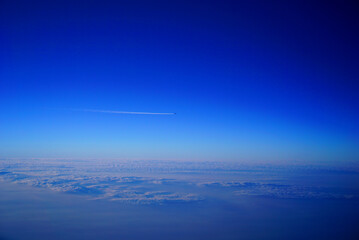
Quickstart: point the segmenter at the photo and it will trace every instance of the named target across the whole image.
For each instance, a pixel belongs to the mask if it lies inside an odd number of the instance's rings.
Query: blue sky
[[[348,3],[322,5],[308,1],[154,1],[23,1],[4,1],[1,8],[0,99],[0,157],[53,157],[151,159],[259,161],[323,161],[340,162],[357,160],[359,155],[358,122],[358,36],[357,31],[358,17],[353,6]],[[119,111],[176,112],[176,115],[130,115],[75,111],[69,109],[93,109]]]

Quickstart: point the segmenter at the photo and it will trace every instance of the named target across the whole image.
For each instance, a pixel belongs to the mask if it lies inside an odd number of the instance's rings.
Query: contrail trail
[[[104,113],[121,114],[128,114],[145,115],[174,115],[177,113],[165,113],[147,112],[139,112],[121,111],[104,110],[88,109],[72,109],[70,110],[77,111],[94,112]]]

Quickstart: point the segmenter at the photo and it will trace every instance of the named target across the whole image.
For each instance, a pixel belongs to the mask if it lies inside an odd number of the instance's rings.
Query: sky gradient
[[[0,11],[0,158],[20,157],[99,158],[187,160],[267,161],[345,162],[358,160],[359,154],[358,68],[359,42],[357,8],[353,1],[321,4],[308,1],[118,1],[25,1],[2,1]],[[99,111],[110,111],[172,113],[177,115],[145,115],[111,114]],[[98,111],[75,111],[71,109],[93,109]]]

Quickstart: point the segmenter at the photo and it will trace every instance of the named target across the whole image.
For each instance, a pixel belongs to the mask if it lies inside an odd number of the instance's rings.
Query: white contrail
[[[120,111],[105,110],[87,109],[72,109],[70,110],[77,111],[94,112],[106,113],[121,114],[129,114],[146,115],[174,115],[177,113],[165,113],[147,112],[138,112]]]

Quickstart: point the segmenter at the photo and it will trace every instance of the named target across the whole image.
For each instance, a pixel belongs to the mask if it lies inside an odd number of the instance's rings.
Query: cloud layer
[[[359,189],[348,186],[334,188],[330,185],[314,184],[316,178],[323,178],[328,177],[328,171],[306,170],[306,174],[312,173],[314,178],[310,185],[300,182],[294,182],[289,179],[295,177],[296,171],[303,175],[303,170],[297,170],[284,168],[258,167],[245,168],[242,166],[217,162],[198,163],[194,162],[139,161],[101,161],[36,159],[32,160],[0,160],[0,180],[8,181],[19,184],[24,184],[49,189],[55,191],[86,196],[90,199],[95,200],[102,199],[112,201],[119,201],[138,204],[159,204],[179,202],[186,203],[203,201],[211,199],[226,200],[234,200],[245,197],[259,197],[289,199],[359,199]],[[339,171],[339,175],[347,174],[348,177],[358,178],[358,173]],[[329,176],[332,177],[334,173],[329,171]],[[290,177],[286,176],[291,172]]]

